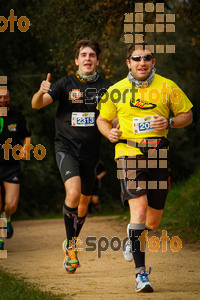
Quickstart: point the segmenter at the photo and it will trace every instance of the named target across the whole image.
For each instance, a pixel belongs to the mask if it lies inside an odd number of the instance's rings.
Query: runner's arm
[[[189,125],[193,122],[193,114],[191,110],[190,110],[186,113],[181,113],[176,116],[171,118],[174,122],[173,128],[181,128],[185,127]]]
[[[106,175],[106,171],[104,171],[102,172],[96,176],[98,180],[100,180]]]
[[[190,110],[186,113],[181,113],[177,115],[176,116],[171,118],[174,122],[173,128],[182,128],[187,126],[191,124],[193,120],[193,115],[191,110]],[[164,117],[158,116],[154,116],[154,120],[152,124],[152,127],[157,130],[162,130],[166,128],[168,128],[168,119]]]
[[[27,158],[27,145],[28,147],[31,143],[31,137],[29,136],[30,137],[25,137],[23,141],[23,146],[20,152],[20,155],[22,160],[26,160]]]
[[[109,138],[109,133],[112,128],[112,121],[108,121],[108,120],[101,117],[101,115],[99,115],[97,119],[97,126],[102,135],[104,135],[108,140]]]
[[[97,119],[97,125],[99,130],[102,134],[103,135],[112,142],[117,142],[122,134],[122,131],[119,130],[120,126],[119,123],[116,128],[112,128],[112,120],[110,121],[101,117],[101,115],[99,115]]]
[[[48,92],[50,88],[51,84],[50,82],[50,78],[51,76],[49,72],[47,75],[46,81],[45,79],[41,84],[39,91],[36,93],[34,95],[32,99],[32,108],[36,109],[40,109],[52,103],[53,101],[52,97],[48,94]]]

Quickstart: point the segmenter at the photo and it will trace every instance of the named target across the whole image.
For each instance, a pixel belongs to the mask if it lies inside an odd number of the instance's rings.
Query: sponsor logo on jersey
[[[145,103],[140,101],[140,99],[137,99],[137,100],[133,102],[133,99],[131,99],[130,102],[130,106],[136,108],[147,110],[150,109],[154,109],[157,105],[153,103]]]
[[[66,171],[65,175],[69,175],[71,172],[72,171]]]
[[[12,132],[16,131],[17,125],[18,124],[10,124],[9,126],[8,124],[8,130],[10,131],[14,131]]]
[[[69,100],[71,100],[73,104],[74,103],[83,103],[83,100],[80,100],[81,97],[83,97],[83,92],[80,91],[80,89],[71,89],[73,90],[69,92]]]

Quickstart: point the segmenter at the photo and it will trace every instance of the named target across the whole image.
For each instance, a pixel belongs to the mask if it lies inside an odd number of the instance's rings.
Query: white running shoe
[[[131,242],[130,237],[126,242],[123,249],[123,254],[126,261],[131,262],[133,261],[133,254],[131,250]]]
[[[149,272],[150,273],[148,275],[146,271],[143,268],[137,276],[136,281],[136,292],[148,292],[146,293],[150,292],[153,292],[153,288],[148,278],[148,276],[150,274],[151,270],[151,268],[149,268]]]

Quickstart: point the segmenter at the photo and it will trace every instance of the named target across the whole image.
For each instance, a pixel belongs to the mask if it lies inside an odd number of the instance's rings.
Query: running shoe
[[[131,250],[131,242],[130,237],[126,242],[123,248],[123,254],[126,261],[131,262],[133,261],[133,254]]]
[[[62,247],[64,252],[64,260],[63,264],[64,268],[67,272],[67,273],[72,274],[75,272],[78,267],[80,267],[79,261],[77,257],[77,249],[69,248],[67,248],[67,238],[63,243]]]
[[[4,250],[4,242],[0,237],[0,250]]]
[[[12,237],[14,232],[13,227],[11,221],[11,217],[7,218],[6,218],[5,213],[4,211],[2,214],[2,218],[5,218],[7,219],[7,237],[5,238],[10,239]]]
[[[148,276],[151,272],[151,268],[149,268],[149,273],[148,275],[146,271],[144,270],[146,269],[142,269],[137,275],[136,282],[136,292],[148,292],[146,293],[150,292],[153,292],[153,289],[151,284],[148,278]]]

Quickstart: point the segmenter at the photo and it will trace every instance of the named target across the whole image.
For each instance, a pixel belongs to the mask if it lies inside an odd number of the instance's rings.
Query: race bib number
[[[72,126],[85,127],[94,126],[95,124],[95,113],[93,112],[84,113],[80,112],[74,112],[72,113],[71,124]]]
[[[152,123],[154,119],[153,116],[146,116],[148,117],[143,117],[133,118],[133,132],[136,134],[140,133],[144,133],[154,131],[154,129],[152,127]]]

